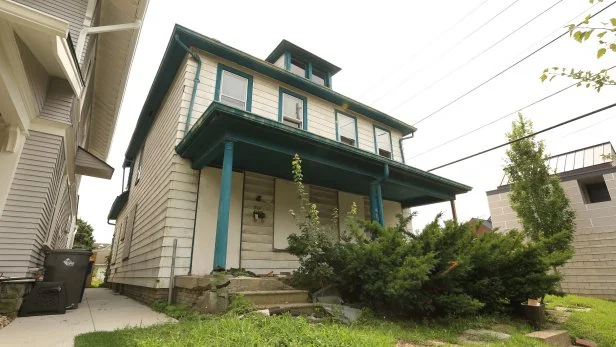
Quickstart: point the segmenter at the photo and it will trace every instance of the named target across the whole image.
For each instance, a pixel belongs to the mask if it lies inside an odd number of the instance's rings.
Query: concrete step
[[[547,344],[551,346],[558,347],[567,347],[571,346],[571,343],[568,332],[564,330],[543,330],[541,331],[537,331],[527,334],[526,336],[540,340]]]
[[[291,304],[263,305],[257,305],[257,309],[268,309],[271,314],[279,314],[287,312],[291,313],[293,315],[310,315],[318,312],[324,310],[320,304],[308,303],[289,303]]]
[[[235,293],[241,295],[249,302],[257,307],[302,303],[310,303],[309,296],[309,292],[304,290],[267,290],[265,291],[243,291]]]

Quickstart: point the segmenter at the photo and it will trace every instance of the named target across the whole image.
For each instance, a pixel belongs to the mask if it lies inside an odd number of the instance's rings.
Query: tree
[[[607,53],[616,53],[616,18],[612,18],[606,23],[590,23],[590,14],[580,24],[571,24],[567,27],[571,37],[579,43],[583,43],[594,37],[598,40],[598,49],[596,53],[597,59],[601,59]],[[608,69],[603,69],[597,72],[578,68],[554,67],[544,69],[543,73],[540,78],[541,81],[551,80],[558,76],[567,77],[578,81],[577,86],[593,87],[599,92],[604,85],[616,85],[616,81],[608,74]],[[591,4],[596,1],[603,2],[603,0],[588,0]]]
[[[512,143],[507,152],[508,160],[504,171],[509,178],[510,186],[509,198],[513,209],[517,214],[526,236],[541,247],[544,251],[546,260],[554,271],[572,257],[573,253],[572,241],[575,228],[575,214],[562,187],[558,176],[547,166],[544,141],[537,141],[534,136]],[[533,133],[531,121],[526,119],[520,114],[518,120],[513,122],[511,132],[507,134],[509,141],[517,140]]]
[[[93,232],[93,228],[90,224],[85,221],[78,218],[77,221],[77,231],[74,239],[73,248],[85,249],[90,250],[93,248],[94,242]]]

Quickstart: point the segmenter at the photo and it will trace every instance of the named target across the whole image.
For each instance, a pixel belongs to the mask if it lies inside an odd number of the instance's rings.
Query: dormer
[[[283,39],[280,43],[265,60],[279,67],[289,71],[297,75],[308,79],[317,84],[331,88],[332,86],[332,76],[341,70],[339,67],[292,43]]]

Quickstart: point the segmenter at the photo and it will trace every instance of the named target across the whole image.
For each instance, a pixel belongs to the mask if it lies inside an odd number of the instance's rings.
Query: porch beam
[[[224,153],[220,187],[217,224],[215,239],[214,262],[214,270],[222,268],[222,270],[226,268],[228,234],[231,194],[232,174],[233,162],[234,142],[230,141],[224,141]]]
[[[216,143],[208,147],[209,149],[205,151],[199,156],[194,160],[193,160],[191,165],[192,169],[198,170],[204,167],[209,165],[216,157],[219,153],[220,143]]]
[[[412,187],[413,189],[430,196],[438,199],[442,199],[444,201],[448,201],[452,199],[452,196],[447,194],[442,193],[429,189],[418,186],[414,184],[410,184],[396,179],[387,178],[385,182],[405,187]]]

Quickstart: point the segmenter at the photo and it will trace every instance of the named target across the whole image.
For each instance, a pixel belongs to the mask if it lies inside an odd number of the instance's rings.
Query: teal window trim
[[[215,93],[214,100],[220,103],[220,92],[221,82],[223,70],[237,75],[241,77],[246,78],[248,82],[247,84],[246,111],[251,112],[252,97],[253,85],[253,76],[244,72],[231,67],[221,63],[218,63],[217,73],[216,78]]]
[[[307,107],[308,105],[307,98],[304,96],[282,87],[279,87],[279,96],[278,117],[278,121],[282,123],[283,119],[283,115],[282,111],[283,107],[283,94],[287,94],[293,96],[302,100],[303,102],[303,112],[302,129],[307,130],[308,119],[307,114]]]
[[[142,171],[142,163],[144,150],[144,146],[143,144],[140,150],[139,155],[137,162],[137,173],[135,183],[135,187],[140,180]]]
[[[332,88],[332,74],[331,72],[327,72],[325,82],[327,87]]]
[[[310,62],[307,63],[306,74],[306,78],[310,80],[312,80],[312,63]]]
[[[337,110],[335,112],[335,127],[336,141],[341,142],[340,140],[338,119],[338,115],[339,113],[347,117],[352,118],[354,119],[355,127],[355,146],[352,147],[360,148],[359,147],[358,126],[358,124],[357,117],[348,114]]]
[[[392,140],[391,131],[377,125],[373,125],[373,129],[374,143],[375,153],[380,156],[378,149],[378,144],[377,140],[376,129],[378,129],[386,132],[389,134],[390,150],[391,158],[388,158],[393,160],[394,157]]]
[[[288,51],[284,53],[284,69],[288,71],[292,70],[291,69],[291,55]]]

